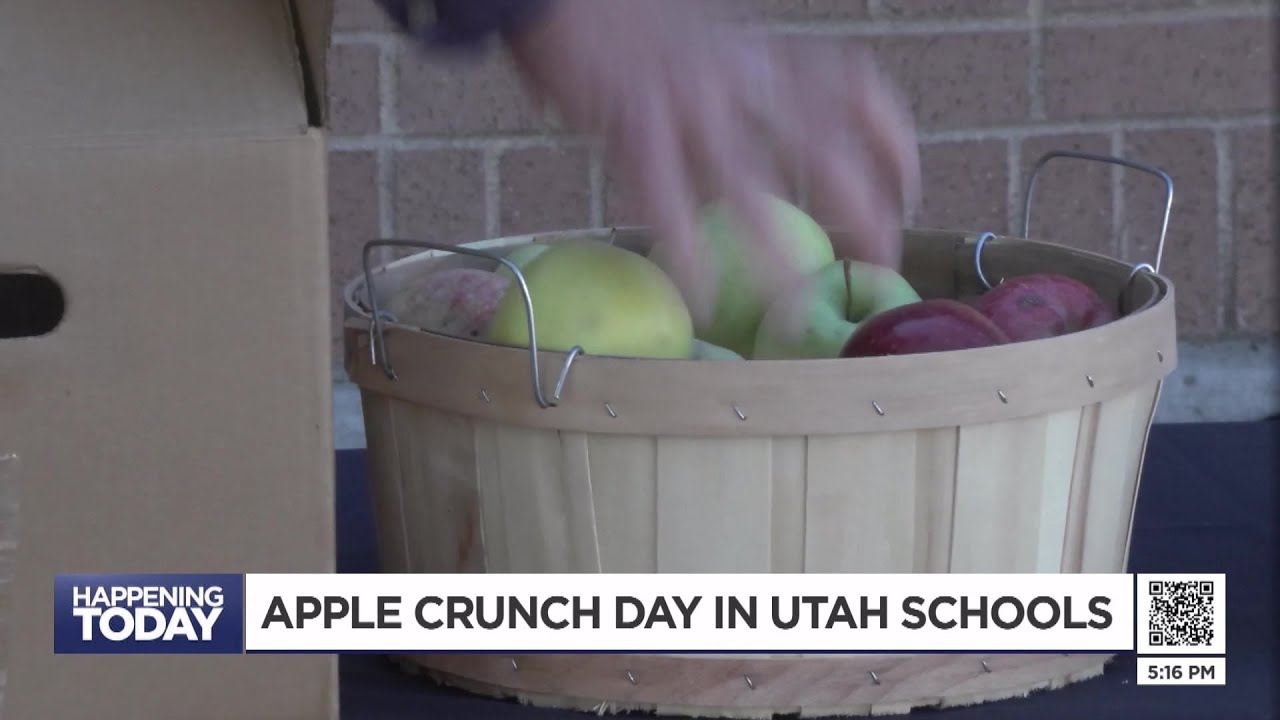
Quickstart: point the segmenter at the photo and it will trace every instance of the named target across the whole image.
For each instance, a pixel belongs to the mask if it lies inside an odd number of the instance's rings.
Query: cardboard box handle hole
[[[53,332],[62,322],[66,310],[65,296],[61,285],[46,273],[32,268],[8,269],[0,267],[0,341],[15,339],[39,337]]]

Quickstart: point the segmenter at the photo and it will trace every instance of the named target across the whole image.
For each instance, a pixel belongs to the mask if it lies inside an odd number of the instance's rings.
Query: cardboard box
[[[0,452],[19,455],[16,561],[5,625],[11,647],[3,711],[4,720],[214,718],[300,720],[337,717],[336,659],[329,656],[70,656],[53,654],[53,577],[68,572],[330,572],[334,570],[333,473],[323,69],[331,11],[325,0],[7,0],[0,8],[0,268],[17,274],[35,269],[56,281],[66,304],[60,325],[39,337],[0,339]],[[0,310],[36,319],[49,304],[36,292]]]

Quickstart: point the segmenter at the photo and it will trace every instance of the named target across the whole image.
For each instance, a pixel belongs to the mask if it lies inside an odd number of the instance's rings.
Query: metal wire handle
[[[1029,178],[1024,199],[1022,238],[1029,238],[1030,212],[1036,179],[1040,170],[1052,159],[1062,157],[1114,164],[1141,171],[1160,178],[1166,186],[1166,200],[1154,265],[1140,264],[1136,267],[1149,267],[1153,273],[1158,273],[1161,267],[1167,231],[1174,194],[1174,186],[1171,177],[1163,170],[1154,166],[1122,158],[1063,150],[1049,151],[1040,158],[1034,167]]]
[[[371,311],[371,363],[376,366],[380,365],[388,378],[394,381],[398,379],[385,345],[383,325],[383,311],[379,310],[373,274],[370,265],[371,250],[380,247],[392,247],[434,250],[493,260],[505,265],[513,274],[519,284],[525,308],[528,333],[532,391],[535,400],[542,409],[557,406],[571,365],[577,356],[584,353],[581,347],[576,346],[569,352],[561,369],[552,400],[547,400],[543,394],[541,386],[533,306],[528,286],[518,266],[508,259],[496,253],[463,246],[420,241],[386,239],[367,242],[363,250],[363,265],[365,280]]]
[[[1154,265],[1144,262],[1134,265],[1126,283],[1126,287],[1143,271],[1158,273],[1161,266],[1174,193],[1173,180],[1167,173],[1158,167],[1117,157],[1062,150],[1054,150],[1041,156],[1030,174],[1024,199],[1022,237],[1029,240],[1030,228],[1030,212],[1036,179],[1040,170],[1052,159],[1062,157],[1115,164],[1149,173],[1163,180],[1166,190],[1165,206]],[[985,232],[977,238],[974,255],[975,272],[980,283],[987,291],[993,287],[985,275],[982,264],[982,253],[986,242],[996,239],[995,233]]]

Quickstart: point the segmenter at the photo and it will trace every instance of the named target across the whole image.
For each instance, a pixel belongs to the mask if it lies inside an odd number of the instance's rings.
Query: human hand
[[[919,196],[919,164],[913,123],[905,102],[879,73],[869,53],[848,43],[810,37],[776,38],[717,23],[696,3],[677,0],[556,0],[541,20],[510,39],[512,54],[534,93],[552,102],[573,129],[602,136],[631,202],[676,260],[676,282],[686,294],[696,318],[706,316],[716,292],[704,279],[712,276],[698,236],[698,206],[713,199],[731,203],[754,240],[747,265],[772,284],[788,283],[778,244],[762,198],[766,192],[785,196],[782,187],[805,182],[814,216],[835,227],[836,255],[899,268],[902,221]]]

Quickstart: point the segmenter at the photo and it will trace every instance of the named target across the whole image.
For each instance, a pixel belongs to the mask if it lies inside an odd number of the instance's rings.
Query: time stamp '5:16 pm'
[[[1159,657],[1140,657],[1138,661],[1136,682],[1140,685],[1226,685],[1226,671],[1225,658],[1217,657],[1179,658]]]

